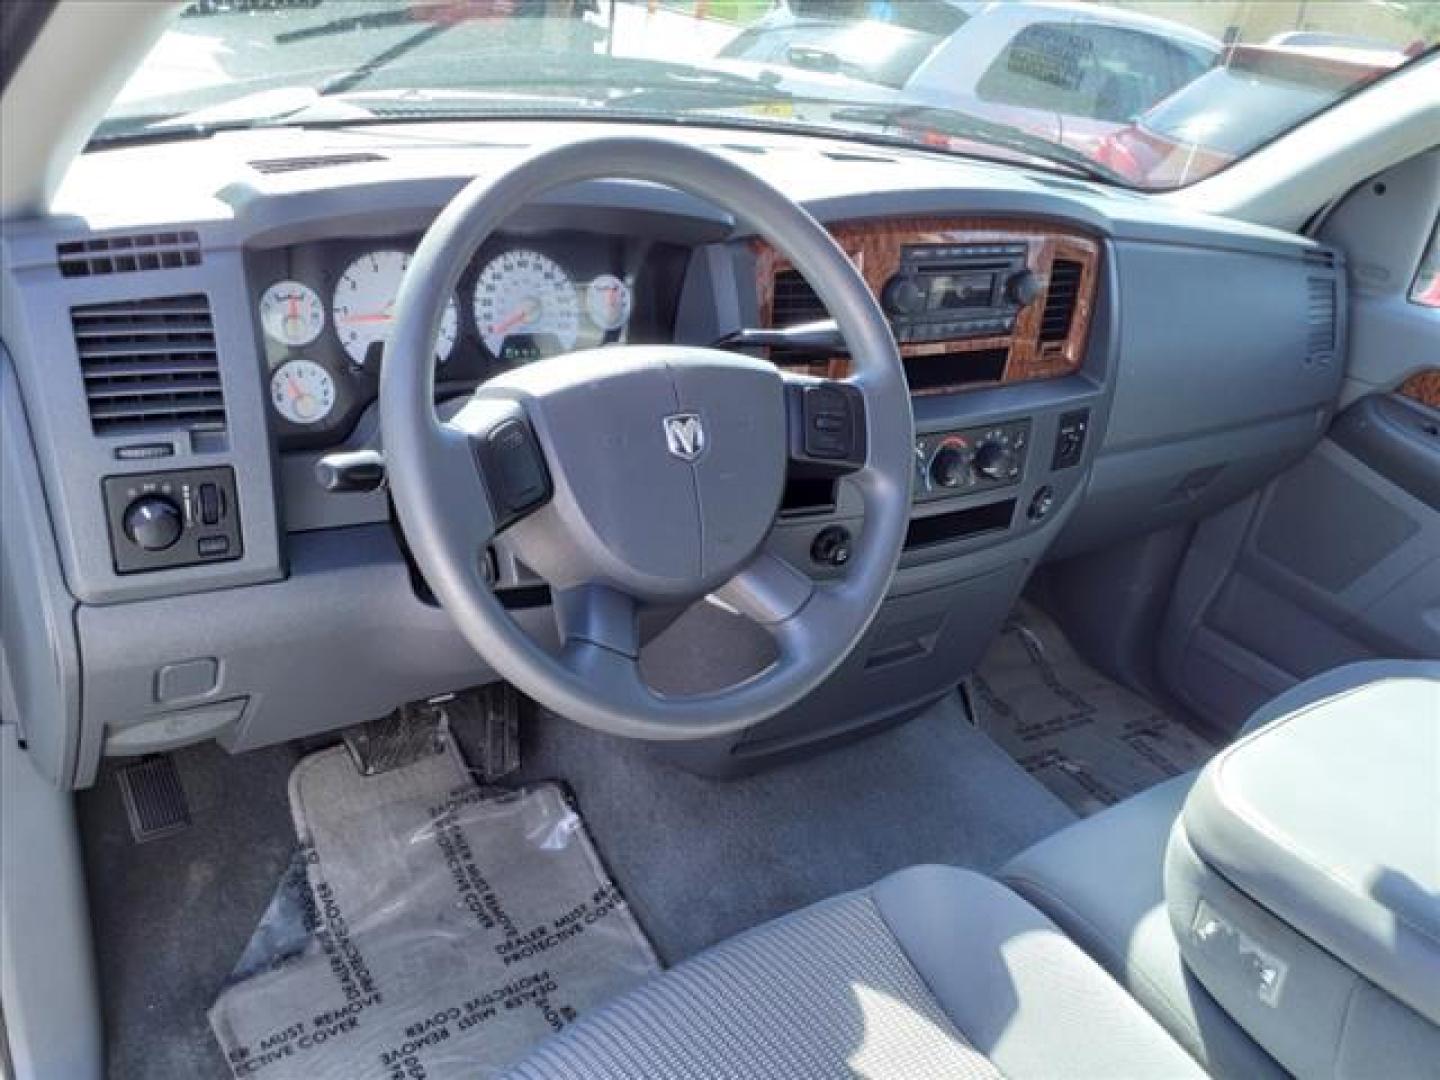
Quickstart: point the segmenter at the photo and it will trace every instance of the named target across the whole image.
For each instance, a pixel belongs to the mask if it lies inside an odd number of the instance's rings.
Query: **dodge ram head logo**
[[[664,417],[662,423],[669,452],[674,456],[684,461],[689,462],[696,460],[704,450],[706,445],[705,431],[700,417],[693,413],[684,413]]]

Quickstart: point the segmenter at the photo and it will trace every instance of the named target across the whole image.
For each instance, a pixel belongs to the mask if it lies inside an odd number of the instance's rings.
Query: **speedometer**
[[[480,271],[475,288],[474,313],[479,334],[493,357],[510,362],[525,361],[575,348],[579,330],[579,307],[574,283],[554,260],[533,250],[515,249],[497,256]]]
[[[397,250],[381,250],[362,255],[349,265],[336,285],[333,302],[333,319],[337,335],[352,361],[362,367],[375,360],[390,334],[394,318],[394,307],[402,277],[410,262],[410,254]],[[451,297],[444,311],[436,342],[436,358],[441,364],[448,360],[458,335],[458,309],[455,299]]]

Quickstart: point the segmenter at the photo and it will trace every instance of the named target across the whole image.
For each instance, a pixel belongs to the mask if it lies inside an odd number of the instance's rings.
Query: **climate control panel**
[[[116,572],[129,573],[235,559],[243,553],[233,470],[227,467],[110,476],[103,480],[103,493]]]
[[[956,431],[920,434],[916,438],[914,500],[918,502],[1003,488],[1018,484],[1023,477],[1030,436],[1030,421],[1026,419]]]

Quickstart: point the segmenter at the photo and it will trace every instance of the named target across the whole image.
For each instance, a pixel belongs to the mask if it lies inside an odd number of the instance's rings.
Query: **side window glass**
[[[1409,294],[1411,302],[1433,308],[1440,308],[1440,221],[1437,221]]]

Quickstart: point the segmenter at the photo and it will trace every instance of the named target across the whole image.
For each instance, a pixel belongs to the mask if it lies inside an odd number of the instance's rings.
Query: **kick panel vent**
[[[1042,343],[1064,341],[1069,336],[1074,316],[1083,267],[1081,263],[1072,260],[1056,258],[1053,263],[1042,316],[1039,339]]]
[[[81,277],[180,268],[202,264],[202,256],[198,234],[194,230],[126,235],[60,243],[57,247],[57,260],[63,277]]]
[[[250,167],[263,174],[280,174],[324,168],[341,165],[380,162],[387,160],[383,155],[371,152],[348,153],[256,160],[249,162]]]
[[[201,293],[167,298],[122,301],[71,308],[71,319],[94,433],[98,434],[192,430],[224,430],[226,418],[209,300]]]

